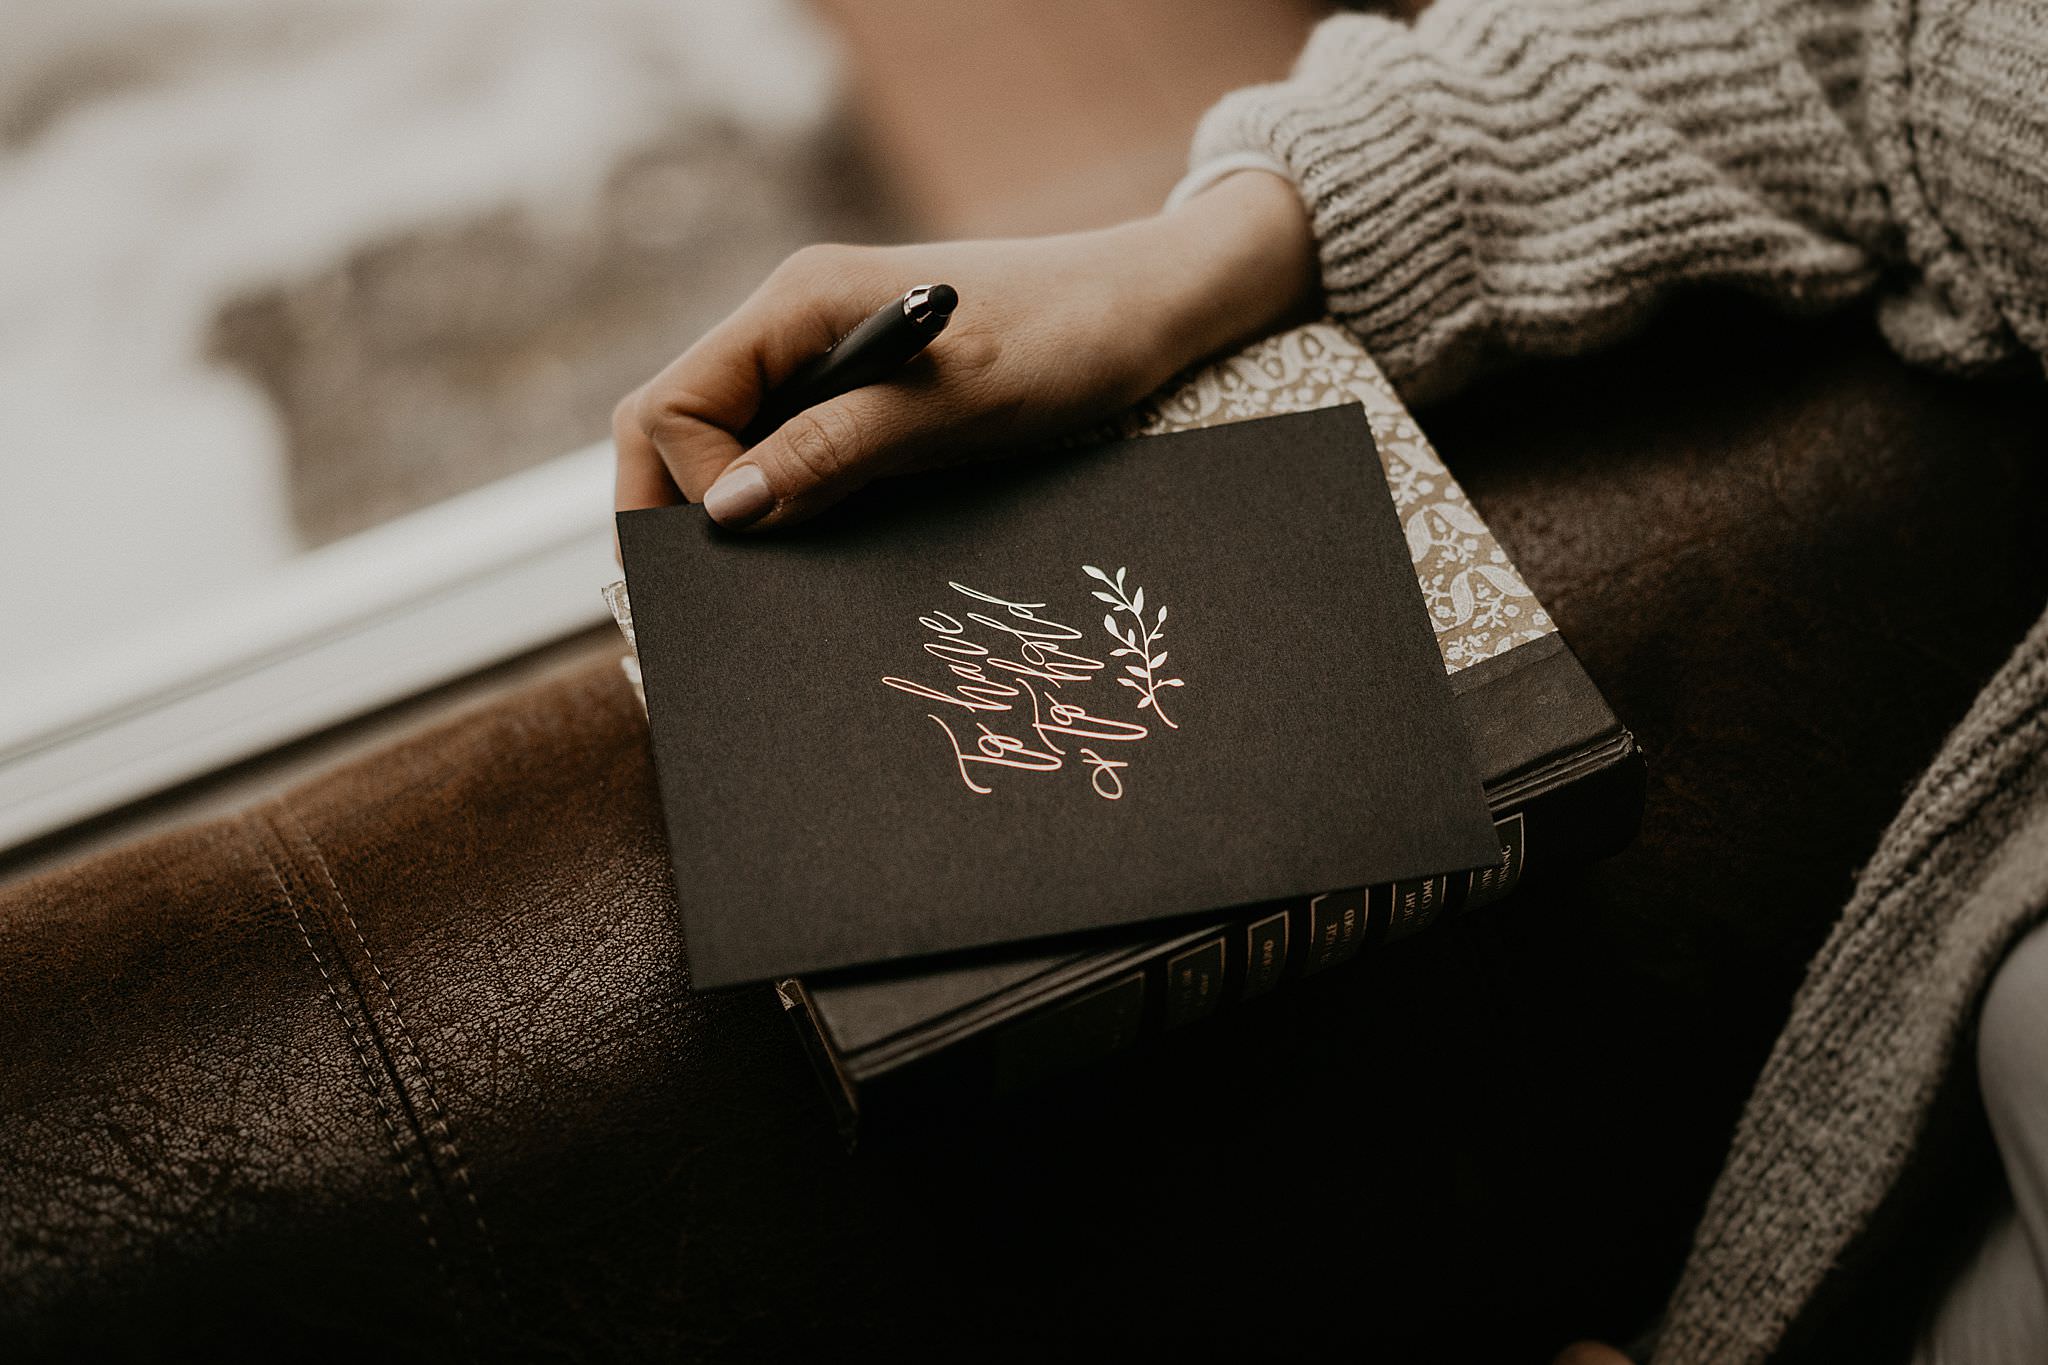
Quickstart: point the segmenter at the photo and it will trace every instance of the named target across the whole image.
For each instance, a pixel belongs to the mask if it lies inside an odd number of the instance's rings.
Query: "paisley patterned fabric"
[[[1154,434],[1352,403],[1364,405],[1445,664],[1450,673],[1555,632],[1556,627],[1372,359],[1346,330],[1327,320],[1280,333],[1186,376],[1137,408],[1120,429],[1126,434]]]

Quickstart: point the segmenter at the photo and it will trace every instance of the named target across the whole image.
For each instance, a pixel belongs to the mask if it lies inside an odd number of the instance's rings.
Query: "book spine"
[[[1265,907],[1215,929],[1173,939],[1148,956],[1119,965],[1111,977],[990,1030],[987,1075],[992,1090],[1011,1091],[1125,1050],[1147,1035],[1169,1035],[1267,995],[1289,983],[1341,969],[1369,948],[1420,934],[1439,922],[1506,899],[1527,877],[1532,844],[1548,875],[1612,853],[1633,838],[1633,823],[1609,813],[1640,808],[1640,755],[1632,755],[1595,776],[1495,814],[1501,854],[1495,863],[1473,871],[1313,896],[1298,904]]]
[[[1496,863],[1475,871],[1317,895],[1295,905],[1261,914],[1223,929],[1191,946],[1174,945],[1144,964],[1146,977],[1156,980],[1161,994],[1160,1023],[1169,1031],[1207,1017],[1228,1003],[1238,1005],[1267,994],[1288,980],[1315,976],[1353,961],[1370,945],[1393,942],[1421,932],[1453,913],[1492,903],[1510,894],[1522,876],[1528,847],[1526,815],[1518,810],[1495,821],[1501,853]]]
[[[1610,855],[1633,841],[1641,815],[1645,778],[1642,756],[1622,731],[1613,755],[1494,803],[1500,850],[1498,861],[1472,872],[1312,897],[1293,905],[1276,904],[1159,941],[1150,950],[1108,955],[1092,975],[1071,983],[1038,1006],[861,1077],[841,1063],[801,982],[783,982],[782,997],[823,1075],[849,1139],[919,1125],[977,1095],[1017,1090],[1135,1050],[1148,1039],[1198,1032],[1209,1021],[1309,977],[1340,972],[1373,945],[1420,933],[1436,922],[1500,901],[1528,882],[1553,878]]]
[[[1128,1049],[1150,1033],[1172,1033],[1269,994],[1291,981],[1317,976],[1354,961],[1367,946],[1417,934],[1441,917],[1506,897],[1522,877],[1528,845],[1526,814],[1518,810],[1496,820],[1502,851],[1496,864],[1470,872],[1317,895],[1295,904],[1269,907],[1213,929],[1174,938],[1147,956],[1119,964],[1106,980],[1074,990],[1059,1000],[991,1029],[979,1041],[988,1048],[986,1078],[994,1091],[1015,1090]],[[957,1068],[963,1059],[957,1054],[947,1060]]]

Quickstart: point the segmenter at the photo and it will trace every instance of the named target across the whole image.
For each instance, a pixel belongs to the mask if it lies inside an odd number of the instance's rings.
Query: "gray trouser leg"
[[[2048,1361],[2048,923],[2023,937],[1995,974],[1984,1004],[1979,1030],[1978,1063],[1983,1098],[2007,1179],[2013,1205],[2001,1214],[1979,1250],[1947,1291],[1914,1358],[1921,1365],[2035,1365]]]

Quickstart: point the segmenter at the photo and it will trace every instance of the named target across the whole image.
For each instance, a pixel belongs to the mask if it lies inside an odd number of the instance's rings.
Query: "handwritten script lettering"
[[[1099,680],[1109,662],[1078,649],[1085,632],[1047,614],[1049,603],[1011,600],[952,581],[947,586],[974,605],[959,609],[963,616],[937,610],[916,619],[925,634],[920,648],[931,662],[912,677],[884,676],[883,685],[939,707],[925,714],[943,737],[964,787],[974,795],[989,795],[1002,773],[1056,773],[1068,768],[1069,749],[1078,743],[1129,745],[1145,740],[1157,727],[1100,713],[1119,694],[1115,688],[1092,688],[1096,710],[1079,693]],[[1106,800],[1122,799],[1129,759],[1104,757],[1091,747],[1079,747],[1077,756],[1093,793]],[[1117,680],[1141,693],[1136,710],[1151,709],[1155,720],[1178,729],[1158,708],[1152,679],[1127,666],[1125,673],[1146,681],[1149,691],[1122,677]],[[1106,617],[1105,624],[1118,648],[1111,653],[1149,657]],[[1123,569],[1114,580],[1086,565],[1085,571],[1122,595]],[[1139,612],[1143,607],[1142,589],[1134,599]]]

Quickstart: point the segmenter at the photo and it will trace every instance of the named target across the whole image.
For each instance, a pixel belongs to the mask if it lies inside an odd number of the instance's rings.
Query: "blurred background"
[[[582,0],[0,0],[0,544],[0,807],[36,797],[22,764],[105,719],[205,683],[209,669],[263,656],[267,630],[342,631],[349,578],[369,562],[428,583],[449,529],[503,523],[501,558],[534,530],[510,499],[449,503],[500,484],[551,504],[555,530],[601,545],[610,495],[595,458],[533,475],[604,436],[611,405],[742,299],[782,256],[805,243],[1032,233],[1092,226],[1152,211],[1181,172],[1195,119],[1228,88],[1283,75],[1322,6],[1301,0]],[[574,608],[510,622],[456,662],[423,665],[265,733],[264,746],[601,621],[594,583],[575,584]],[[220,746],[70,808],[85,813],[214,765],[235,746]],[[397,523],[413,528],[402,553],[356,536]],[[308,562],[324,565],[321,590],[294,588]],[[368,675],[385,666],[379,653],[347,665]],[[327,604],[294,613],[294,591]]]

